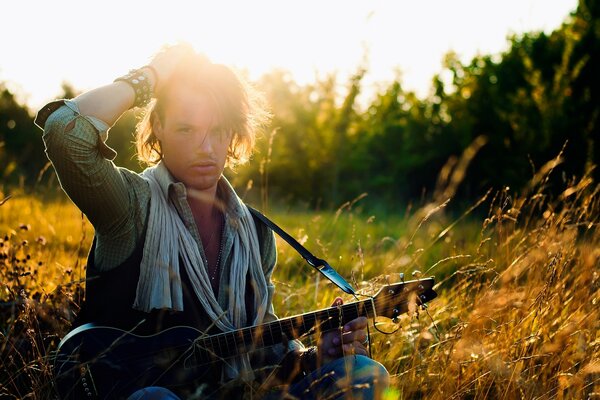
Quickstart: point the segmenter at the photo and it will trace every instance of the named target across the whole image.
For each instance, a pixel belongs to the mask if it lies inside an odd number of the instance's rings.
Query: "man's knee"
[[[368,357],[360,355],[355,355],[337,359],[327,366],[333,374],[329,376],[334,385],[328,389],[337,391],[332,398],[373,399],[380,398],[389,385],[389,373],[383,365],[376,361]]]
[[[355,382],[359,382],[363,384],[370,384],[379,389],[382,390],[388,387],[390,378],[388,372],[384,366],[378,362],[368,357],[360,355],[355,356],[350,356],[353,364],[353,369],[352,374]]]
[[[127,400],[179,400],[181,399],[168,389],[161,387],[151,386],[153,387],[147,387],[139,390],[130,395]]]
[[[389,384],[389,374],[383,365],[366,356],[354,355],[336,359],[318,369],[290,388],[289,393],[292,397],[307,399],[316,399],[320,398],[366,400],[380,398]]]

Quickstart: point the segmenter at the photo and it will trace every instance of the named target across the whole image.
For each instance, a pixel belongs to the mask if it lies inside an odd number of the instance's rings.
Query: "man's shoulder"
[[[150,189],[148,181],[142,177],[142,173],[134,171],[125,167],[116,167],[118,170],[121,176],[130,186],[130,190],[142,196],[143,199],[149,199],[150,193]]]
[[[258,215],[259,211],[248,204],[244,204],[248,209],[253,220],[257,230],[257,234],[259,235],[259,239],[264,240],[268,240],[273,238],[273,231],[264,221],[260,219]]]

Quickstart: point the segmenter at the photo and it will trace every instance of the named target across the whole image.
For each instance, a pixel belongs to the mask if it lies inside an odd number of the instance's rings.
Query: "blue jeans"
[[[128,400],[180,400],[180,398],[168,389],[161,387],[154,386],[141,389],[135,392],[126,399]]]
[[[383,365],[365,356],[357,355],[343,357],[325,365],[290,386],[286,390],[269,393],[265,398],[270,399],[288,398],[309,399],[325,398],[332,399],[342,399],[346,398],[356,400],[376,399],[381,397],[383,392],[389,384],[389,374]],[[149,387],[137,391],[128,398],[128,400],[181,400],[176,395],[167,389],[160,387]]]
[[[287,393],[295,398],[304,399],[318,399],[322,398],[335,399],[369,400],[381,398],[384,391],[389,386],[389,375],[384,366],[368,357],[360,355],[355,355],[337,359],[314,371],[295,384],[291,385]]]

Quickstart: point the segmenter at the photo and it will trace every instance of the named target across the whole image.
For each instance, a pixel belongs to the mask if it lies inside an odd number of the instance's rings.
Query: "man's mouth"
[[[214,170],[217,166],[216,162],[208,160],[206,161],[202,161],[192,164],[192,169],[199,172],[208,172]]]

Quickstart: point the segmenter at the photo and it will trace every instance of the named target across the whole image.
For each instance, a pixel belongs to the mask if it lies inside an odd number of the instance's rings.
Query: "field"
[[[351,201],[331,213],[277,209],[268,214],[316,254],[326,259],[362,293],[373,294],[385,283],[399,281],[400,272],[408,279],[435,275],[439,295],[426,311],[401,318],[394,334],[384,334],[370,328],[372,356],[383,363],[392,375],[392,387],[385,399],[585,399],[600,398],[600,188],[588,178],[566,183],[562,193],[553,197],[545,193],[551,167],[533,178],[527,190],[519,195],[507,190],[489,193],[457,215],[446,210],[444,198],[390,215],[370,215],[361,209],[361,200]],[[13,193],[0,196],[0,257],[0,397],[13,398],[47,399],[52,397],[50,357],[73,318],[84,295],[85,258],[94,232],[82,214],[64,198],[49,200],[50,196]],[[278,241],[278,267],[273,277],[277,287],[275,307],[281,317],[328,307],[340,292],[310,269],[286,243]]]

